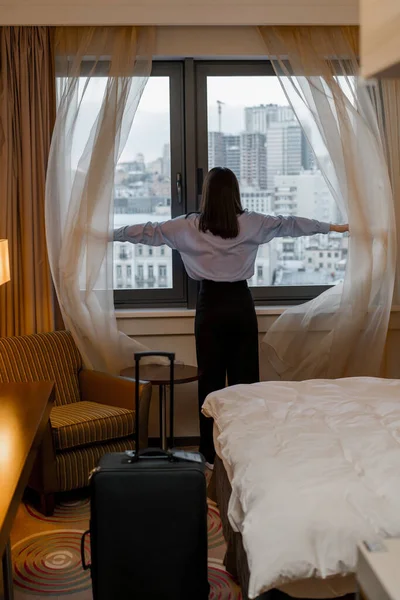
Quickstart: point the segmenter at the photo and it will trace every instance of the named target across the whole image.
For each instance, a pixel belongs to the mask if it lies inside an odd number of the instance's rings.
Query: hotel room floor
[[[82,569],[80,557],[80,542],[82,534],[88,528],[90,507],[87,495],[80,493],[66,496],[57,506],[53,517],[44,517],[28,504],[21,504],[14,525],[11,539],[14,569],[15,600],[34,600],[46,598],[56,599],[68,596],[69,600],[92,600],[90,573]],[[211,585],[210,600],[241,600],[240,590],[233,579],[226,571],[223,565],[225,546],[218,509],[213,501],[208,500],[209,579]],[[187,596],[190,598],[190,589]]]

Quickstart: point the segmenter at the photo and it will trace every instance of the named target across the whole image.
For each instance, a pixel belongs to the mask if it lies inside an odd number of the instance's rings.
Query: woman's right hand
[[[348,224],[340,225],[336,225],[332,224],[330,227],[330,231],[334,231],[340,233],[350,232],[349,231],[349,226]]]

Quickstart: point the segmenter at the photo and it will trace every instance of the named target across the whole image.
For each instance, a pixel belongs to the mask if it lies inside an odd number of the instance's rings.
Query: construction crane
[[[221,133],[222,119],[222,105],[226,104],[225,103],[221,101],[217,100],[218,110],[218,115],[219,129],[219,133]]]

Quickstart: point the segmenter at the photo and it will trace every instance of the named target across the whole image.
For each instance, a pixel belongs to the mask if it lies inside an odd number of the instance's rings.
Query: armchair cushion
[[[71,404],[53,407],[50,418],[56,452],[60,451],[132,436],[134,432],[134,411],[113,406],[109,406],[87,401],[82,401]]]
[[[79,374],[79,381],[82,401],[94,401],[101,404],[135,410],[135,400],[136,382],[132,380],[122,377],[114,376],[100,372],[82,369]],[[140,382],[139,387],[140,400],[139,409],[139,435],[140,447],[147,447],[148,443],[148,419],[152,388],[151,384],[147,382]]]

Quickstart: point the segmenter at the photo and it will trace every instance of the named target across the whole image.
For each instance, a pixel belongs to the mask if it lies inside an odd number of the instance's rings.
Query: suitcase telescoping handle
[[[134,353],[135,365],[135,379],[136,383],[135,390],[135,399],[136,403],[135,412],[135,455],[138,460],[140,449],[139,438],[139,395],[140,397],[139,389],[140,375],[139,371],[140,359],[148,357],[165,357],[169,359],[170,363],[170,430],[171,444],[173,447],[173,428],[174,406],[174,370],[175,354],[168,352],[154,352],[149,351],[145,352]]]

